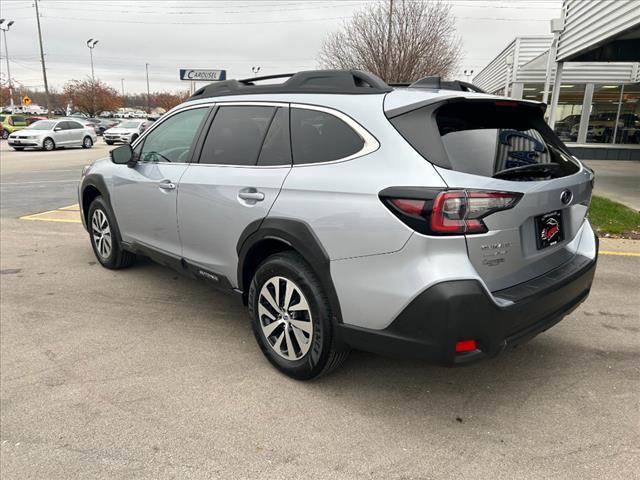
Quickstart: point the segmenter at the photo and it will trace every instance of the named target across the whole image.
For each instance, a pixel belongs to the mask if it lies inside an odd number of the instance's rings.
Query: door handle
[[[243,200],[256,202],[263,201],[265,197],[264,193],[258,191],[254,188],[248,188],[250,189],[243,190],[238,193],[238,197]]]
[[[176,186],[173,182],[167,180],[167,181],[160,182],[158,185],[159,188],[163,190],[173,190],[177,187]]]

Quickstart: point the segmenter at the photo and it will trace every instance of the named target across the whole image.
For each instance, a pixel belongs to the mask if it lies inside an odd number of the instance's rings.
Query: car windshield
[[[28,127],[27,126],[28,129],[37,130],[49,130],[53,129],[53,128],[56,123],[55,121],[43,120],[39,121],[37,121],[32,124]]]
[[[125,121],[127,122],[123,122],[118,125],[119,128],[137,128],[140,124],[142,122],[130,121]]]

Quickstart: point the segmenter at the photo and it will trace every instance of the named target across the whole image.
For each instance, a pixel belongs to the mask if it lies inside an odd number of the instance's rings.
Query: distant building
[[[553,25],[559,26],[556,46],[553,35],[517,37],[473,78],[473,83],[491,93],[506,94],[514,98],[543,101],[547,67],[550,68],[549,91],[547,97],[549,121],[562,139],[571,144],[573,151],[584,158],[605,158],[640,159],[640,13],[639,2],[627,0],[614,1],[604,0],[589,2],[565,0],[562,11],[563,19]]]

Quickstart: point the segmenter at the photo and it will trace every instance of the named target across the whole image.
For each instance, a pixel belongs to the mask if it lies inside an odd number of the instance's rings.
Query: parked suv
[[[314,71],[296,73],[282,84],[260,85],[259,79],[231,80],[206,86],[152,125],[137,141],[113,149],[110,157],[85,167],[79,189],[80,212],[98,262],[110,269],[129,267],[140,253],[237,295],[248,307],[256,340],[269,362],[298,380],[312,378],[341,364],[350,348],[421,358],[448,365],[465,364],[497,354],[545,331],[579,305],[589,294],[597,259],[597,239],[586,217],[594,174],[573,157],[543,121],[544,104],[481,94],[468,84],[428,78],[404,88],[393,88],[371,74],[358,71]]]

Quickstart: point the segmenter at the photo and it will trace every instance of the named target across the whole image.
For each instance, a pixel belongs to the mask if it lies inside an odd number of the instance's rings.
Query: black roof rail
[[[376,94],[389,92],[394,90],[377,76],[370,73],[358,70],[315,70],[311,71],[304,71],[291,74],[282,74],[236,80],[235,79],[211,83],[195,91],[190,99],[198,99],[210,97],[244,94],[293,93],[359,94]],[[257,81],[290,77],[284,83],[275,84],[256,85]]]
[[[458,80],[448,81],[444,81],[438,76],[430,76],[428,77],[424,77],[409,85],[409,88],[419,88],[443,90],[469,91],[481,93],[486,93],[484,90],[470,83]]]

